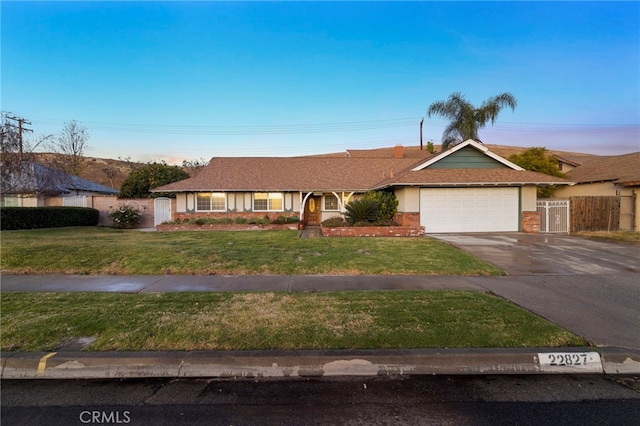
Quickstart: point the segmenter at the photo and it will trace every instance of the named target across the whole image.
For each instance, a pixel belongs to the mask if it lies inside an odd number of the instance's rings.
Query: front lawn
[[[425,237],[403,238],[321,238],[299,239],[299,231],[217,231],[157,233],[94,227],[79,227],[35,230],[3,231],[1,241],[1,264],[3,273],[46,274],[196,274],[200,275],[213,274],[235,275],[240,274],[397,274],[498,275],[503,273],[493,266],[440,241]]]
[[[2,293],[1,306],[2,351],[53,351],[69,339],[91,337],[97,339],[85,350],[100,351],[135,350],[222,350],[420,348],[468,347],[552,347],[589,345],[583,339],[500,298],[488,294],[464,291],[372,291],[367,292],[287,293],[239,293],[233,292],[137,294],[91,293]]]
[[[583,231],[573,234],[575,235],[585,237],[608,240],[612,241],[634,243],[640,243],[640,232],[626,231]]]

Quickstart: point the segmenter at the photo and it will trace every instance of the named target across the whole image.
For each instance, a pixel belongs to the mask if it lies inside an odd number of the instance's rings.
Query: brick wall
[[[321,227],[322,235],[328,237],[414,237],[424,235],[424,228],[419,226],[415,227],[416,226],[372,226],[370,227]]]
[[[522,232],[529,233],[540,233],[540,216],[539,212],[535,211],[529,211],[527,212],[522,212]]]
[[[156,226],[157,232],[186,231],[236,231],[259,230],[294,230],[298,229],[298,224],[269,224],[265,225],[245,224],[231,224],[227,225],[223,224],[205,224],[201,225],[189,224],[164,224]]]
[[[417,212],[413,213],[399,212],[394,215],[393,220],[401,226],[410,227],[420,227],[420,213]]]

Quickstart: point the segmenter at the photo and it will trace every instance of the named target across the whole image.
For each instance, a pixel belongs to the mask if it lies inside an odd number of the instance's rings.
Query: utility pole
[[[422,128],[423,130],[423,124],[424,118],[421,118],[420,125],[420,148],[421,152],[423,149],[423,133]]]
[[[32,123],[24,118],[21,117],[5,115],[7,121],[6,126],[12,128],[17,129],[18,134],[19,150],[19,163],[22,163],[23,157],[23,132],[33,132],[33,130],[28,128],[24,127],[25,124],[32,125]],[[9,123],[8,120],[14,121],[18,123],[17,125]]]

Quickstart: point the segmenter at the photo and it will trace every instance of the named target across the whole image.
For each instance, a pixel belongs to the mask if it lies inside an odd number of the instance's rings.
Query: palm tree
[[[478,140],[478,130],[484,127],[489,120],[493,125],[500,111],[506,106],[514,110],[517,104],[515,97],[510,93],[506,92],[488,99],[478,108],[468,102],[460,92],[455,92],[449,96],[448,101],[439,101],[432,103],[429,107],[427,112],[428,116],[435,115],[452,120],[443,133],[442,142],[442,150],[447,150],[450,146],[468,139]]]

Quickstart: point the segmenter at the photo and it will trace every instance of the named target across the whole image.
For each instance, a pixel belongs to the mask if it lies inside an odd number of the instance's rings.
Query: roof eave
[[[564,185],[571,186],[575,184],[574,182],[436,182],[409,183],[395,182],[389,186],[416,186],[423,187],[446,186],[446,187],[457,186],[473,187],[480,186],[520,186],[533,185],[537,186],[554,185]]]

